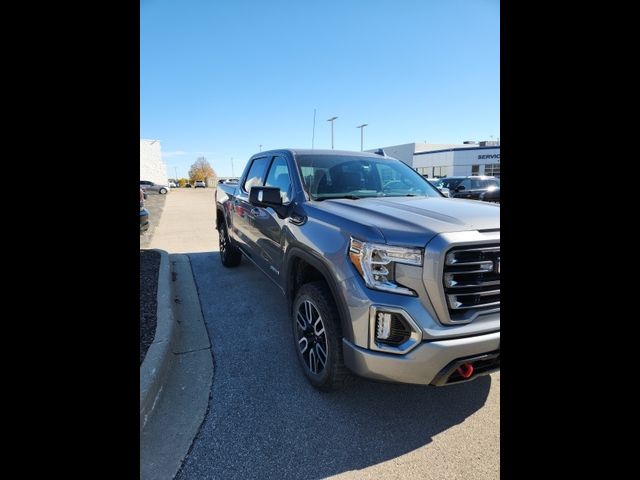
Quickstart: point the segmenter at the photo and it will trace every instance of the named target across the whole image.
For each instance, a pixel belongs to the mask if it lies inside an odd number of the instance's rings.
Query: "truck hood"
[[[348,199],[328,199],[321,202],[313,202],[314,207],[361,224],[378,229],[389,244],[404,246],[424,246],[435,236],[441,233],[474,230],[500,229],[500,205],[477,201],[436,197],[377,197],[354,200]]]

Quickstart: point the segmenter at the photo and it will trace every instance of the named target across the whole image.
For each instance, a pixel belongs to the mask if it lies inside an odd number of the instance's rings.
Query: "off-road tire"
[[[313,386],[322,391],[330,391],[342,388],[350,377],[350,373],[344,364],[342,345],[342,333],[340,325],[340,319],[335,301],[328,287],[324,281],[317,281],[304,284],[297,292],[293,304],[291,318],[294,346],[301,368],[307,379]],[[310,302],[319,314],[322,322],[325,334],[324,340],[328,350],[326,354],[326,362],[321,371],[314,373],[309,365],[310,353],[305,348],[306,358],[301,350],[304,348],[303,335],[298,318],[298,310],[302,307],[304,313],[304,302]],[[318,337],[318,342],[322,342],[322,336]],[[314,336],[315,331],[309,335]],[[305,340],[308,346],[310,342]]]

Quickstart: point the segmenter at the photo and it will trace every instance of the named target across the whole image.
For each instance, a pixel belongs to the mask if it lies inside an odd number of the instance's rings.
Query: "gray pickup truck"
[[[221,263],[226,267],[235,267],[246,257],[277,285],[286,299],[294,346],[303,371],[310,383],[323,391],[340,387],[351,373],[376,380],[439,386],[463,382],[500,369],[500,206],[471,200],[445,198],[433,185],[401,161],[376,154],[340,151],[286,149],[257,153],[249,161],[238,185],[219,184],[216,193],[217,224]]]

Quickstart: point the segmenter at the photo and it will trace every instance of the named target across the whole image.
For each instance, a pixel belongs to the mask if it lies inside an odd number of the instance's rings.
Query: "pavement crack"
[[[210,350],[211,348],[211,346],[207,346],[209,347],[205,347],[197,349],[179,352],[174,352],[175,355],[180,355],[206,350]]]

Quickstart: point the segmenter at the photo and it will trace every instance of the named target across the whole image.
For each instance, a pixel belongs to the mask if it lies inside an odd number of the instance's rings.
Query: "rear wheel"
[[[167,189],[165,188],[161,188],[159,192],[159,193],[164,195],[165,194],[167,193]]]
[[[226,267],[233,267],[238,266],[241,262],[241,253],[238,248],[233,245],[230,240],[228,234],[224,218],[220,223],[218,232],[219,234],[219,248],[221,263]]]
[[[323,281],[305,284],[298,290],[293,304],[292,317],[294,344],[301,367],[309,382],[315,387],[324,391],[334,390],[342,387],[349,376],[347,369],[344,365],[342,347],[342,336],[339,317],[335,303],[330,291]]]

